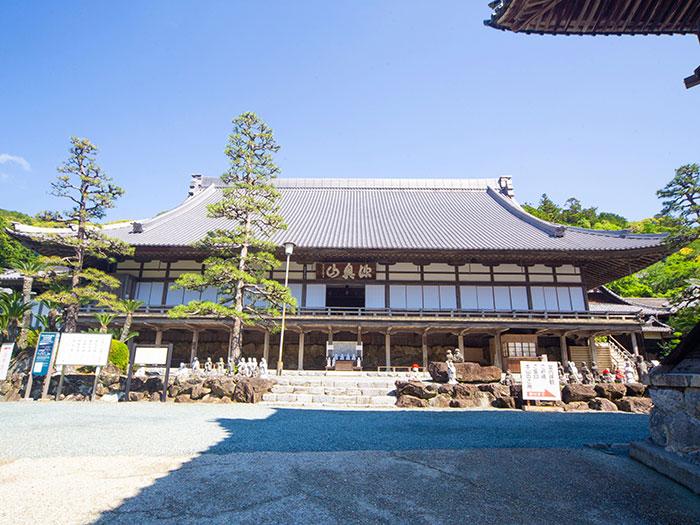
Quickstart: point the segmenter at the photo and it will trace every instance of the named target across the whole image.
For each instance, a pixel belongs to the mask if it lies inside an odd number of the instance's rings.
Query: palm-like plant
[[[15,264],[13,268],[22,274],[23,280],[22,296],[24,304],[31,304],[31,294],[33,286],[34,278],[38,276],[46,269],[46,265],[38,260],[32,260],[28,261],[21,261]],[[18,346],[24,350],[27,340],[27,335],[30,327],[31,317],[31,309],[28,309],[23,316],[21,322],[21,328]]]
[[[137,309],[144,305],[144,302],[137,300],[121,299],[118,304],[118,309],[121,311],[126,313],[126,318],[119,338],[120,342],[126,342],[130,337],[131,332],[130,331],[133,319],[133,315]]]
[[[21,292],[17,291],[10,293],[0,293],[0,318],[4,318],[2,323],[5,327],[3,331],[6,333],[6,338],[10,343],[16,340],[19,327],[25,314],[31,310],[31,304],[24,302]]]
[[[106,313],[96,313],[92,315],[98,320],[100,326],[99,333],[108,333],[109,324],[116,318],[118,314]]]

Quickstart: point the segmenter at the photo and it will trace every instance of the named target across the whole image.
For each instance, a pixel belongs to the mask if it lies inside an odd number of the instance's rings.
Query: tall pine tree
[[[186,317],[207,315],[232,321],[232,335],[228,353],[229,366],[241,356],[243,325],[256,323],[273,326],[283,304],[295,305],[288,288],[268,278],[270,270],[280,265],[274,254],[277,247],[269,241],[270,237],[286,227],[279,213],[279,195],[272,182],[280,171],[271,156],[279,150],[271,130],[253,113],[247,112],[233,120],[233,128],[225,152],[230,161],[230,167],[221,178],[227,186],[222,191],[222,200],[208,206],[208,217],[228,219],[229,228],[212,230],[197,245],[210,256],[204,261],[204,272],[200,274],[183,274],[176,280],[176,286],[192,290],[202,290],[210,286],[219,289],[217,301],[195,301],[173,308],[170,312],[171,317]]]
[[[114,207],[114,202],[124,191],[114,184],[96,163],[97,148],[89,140],[71,137],[70,157],[58,169],[57,180],[52,183],[52,195],[68,199],[74,207],[64,213],[51,213],[52,220],[69,226],[75,234],[69,236],[53,234],[43,236],[43,240],[55,246],[65,255],[46,258],[44,262],[50,268],[48,280],[57,285],[40,295],[36,300],[57,303],[63,308],[63,332],[75,332],[77,325],[79,306],[91,302],[110,307],[116,303],[116,297],[110,290],[117,288],[120,284],[117,279],[94,267],[86,267],[86,260],[110,259],[113,255],[134,253],[132,248],[123,242],[103,236],[96,221],[105,217],[107,209]]]

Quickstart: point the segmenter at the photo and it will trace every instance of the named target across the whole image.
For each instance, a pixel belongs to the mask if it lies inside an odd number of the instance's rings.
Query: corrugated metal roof
[[[510,177],[498,179],[428,180],[406,179],[279,179],[274,183],[282,195],[281,212],[289,228],[270,239],[278,244],[290,241],[303,248],[352,249],[493,250],[628,250],[660,246],[663,235],[634,235],[627,232],[604,232],[566,227],[545,222],[526,213],[511,196]],[[202,239],[208,231],[229,226],[226,220],[207,217],[207,205],[220,201],[222,186],[220,179],[202,178],[202,184],[182,205],[158,217],[141,221],[142,233],[132,233],[132,227],[109,228],[105,233],[136,246],[176,246],[188,245]]]

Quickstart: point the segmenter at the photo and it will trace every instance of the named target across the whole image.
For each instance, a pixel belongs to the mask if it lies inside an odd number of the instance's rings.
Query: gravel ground
[[[226,454],[236,452],[276,451],[281,452],[368,450],[410,450],[500,448],[545,448],[580,447],[589,442],[626,443],[648,437],[648,416],[623,413],[538,413],[507,410],[476,411],[468,410],[334,410],[278,409],[248,405],[188,405],[152,403],[58,403],[20,402],[0,404],[0,458],[31,458],[65,456],[131,456],[175,456],[202,453]]]
[[[209,405],[74,403],[0,403],[0,523],[27,524],[115,524],[344,523],[431,524],[469,522],[487,523],[698,524],[700,497],[629,458],[624,447],[614,447],[612,455],[582,446],[588,442],[625,443],[647,437],[648,416],[617,413],[536,413],[515,411],[413,410],[366,411],[278,409],[247,405]]]

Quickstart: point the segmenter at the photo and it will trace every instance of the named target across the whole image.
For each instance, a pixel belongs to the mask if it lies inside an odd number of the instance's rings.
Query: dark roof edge
[[[648,310],[655,310],[659,312],[666,313],[670,313],[674,310],[670,307],[657,307],[634,302],[629,299],[619,295],[614,292],[604,285],[601,285],[599,288],[605,293],[624,304],[635,307]]]
[[[567,226],[557,224],[548,222],[532,215],[519,206],[514,200],[504,195],[496,189],[488,186],[487,193],[512,214],[547,233],[553,237],[563,237],[567,228]]]

